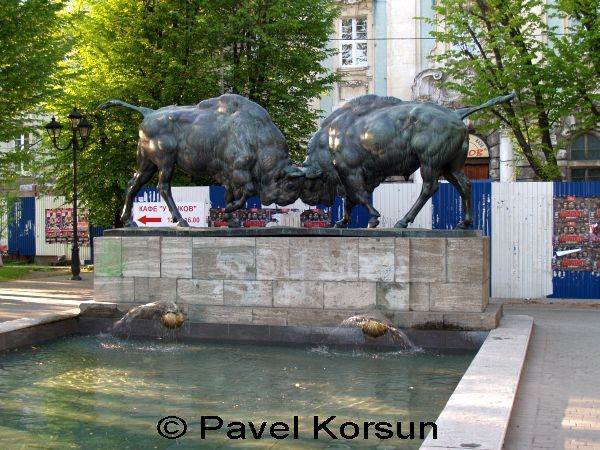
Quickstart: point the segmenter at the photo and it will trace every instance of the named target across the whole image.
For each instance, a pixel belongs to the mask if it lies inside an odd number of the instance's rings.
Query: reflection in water
[[[201,416],[220,416],[225,424],[236,421],[257,423],[283,421],[291,424],[294,416],[298,416],[299,440],[276,441],[267,434],[263,441],[245,440],[242,445],[262,448],[279,443],[282,448],[322,448],[332,445],[346,447],[418,448],[420,441],[380,440],[332,440],[322,433],[318,441],[313,439],[313,418],[335,416],[336,425],[348,420],[358,423],[365,421],[409,422],[434,421],[473,357],[473,353],[452,354],[436,352],[379,351],[342,347],[263,346],[253,345],[189,344],[144,340],[125,340],[106,335],[65,339],[30,351],[12,352],[0,357],[0,448],[40,447],[45,448],[192,448],[239,447],[240,441],[228,441],[224,430],[209,432],[204,440],[200,436]],[[169,415],[183,417],[189,425],[187,434],[175,442],[158,436],[156,429],[158,419]]]

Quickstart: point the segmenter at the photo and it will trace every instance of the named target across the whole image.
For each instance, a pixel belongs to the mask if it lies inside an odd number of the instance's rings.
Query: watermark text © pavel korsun
[[[313,415],[311,424],[307,424],[312,430],[312,436],[302,436],[303,438],[324,439],[344,439],[348,440],[373,439],[424,439],[429,431],[431,431],[433,440],[437,438],[437,425],[433,422],[401,422],[371,421],[355,422],[346,420],[342,422],[334,416],[321,417]],[[209,433],[225,433],[228,439],[234,440],[241,439],[261,439],[269,436],[275,439],[299,439],[300,430],[299,417],[295,416],[288,422],[278,421],[270,424],[265,421],[259,422],[248,421],[250,422],[232,421],[226,423],[220,416],[201,416],[200,423],[201,438],[205,440]],[[306,417],[302,420],[311,420]]]

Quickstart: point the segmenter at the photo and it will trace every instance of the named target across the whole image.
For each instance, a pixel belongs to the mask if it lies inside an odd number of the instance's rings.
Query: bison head
[[[267,179],[269,180],[263,180],[263,186],[260,193],[261,203],[266,205],[274,203],[281,205],[287,205],[296,201],[300,195],[303,186],[305,173],[302,170],[291,165],[287,165],[278,173],[274,176]]]
[[[302,201],[310,205],[323,204],[330,206],[334,203],[339,181],[331,156],[327,142],[327,135],[320,129],[310,141],[308,155],[303,165],[302,169],[305,174],[306,179],[304,183],[301,195]]]

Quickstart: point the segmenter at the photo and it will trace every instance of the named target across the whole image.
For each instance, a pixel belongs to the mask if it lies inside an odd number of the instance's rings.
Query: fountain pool
[[[406,449],[420,447],[419,422],[434,422],[474,356],[474,351],[449,352],[433,351],[409,352],[338,347],[265,345],[176,343],[151,340],[125,340],[108,335],[68,337],[33,349],[8,352],[0,356],[0,448],[271,448],[348,448],[369,447]],[[415,423],[415,439],[400,440],[396,435],[383,441],[374,436],[375,429],[371,426],[369,439],[364,439],[364,421],[392,423],[395,433],[397,421],[401,423],[401,434],[409,436],[411,421]],[[157,421],[166,416],[176,416],[187,421],[187,433],[176,440],[161,437],[157,430]],[[278,441],[269,434],[270,426],[277,421],[290,425],[289,437]],[[340,434],[340,425],[346,422],[360,424],[360,433],[355,439],[345,439]],[[331,416],[336,416],[327,426],[339,439],[335,440],[322,430],[314,440],[315,416],[322,422]],[[218,416],[224,421],[221,430],[207,430],[202,440],[201,423],[216,427],[217,421],[206,416]],[[233,440],[227,435],[240,436],[240,426],[227,428],[231,422],[245,423],[246,440]],[[262,421],[268,422],[260,440],[253,438],[249,422],[259,431]],[[353,435],[353,427],[345,427],[344,434]],[[294,415],[296,419],[297,439],[293,435]],[[170,424],[168,431],[174,431],[178,425]]]

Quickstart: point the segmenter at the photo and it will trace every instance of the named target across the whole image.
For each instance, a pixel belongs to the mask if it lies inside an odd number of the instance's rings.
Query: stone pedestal
[[[490,254],[488,239],[476,231],[333,229],[274,228],[260,229],[167,229],[147,228],[108,230],[103,238],[95,238],[95,298],[97,302],[115,302],[123,309],[158,300],[175,300],[193,323],[240,324],[286,326],[337,326],[347,317],[377,311],[401,327],[488,330],[496,327],[500,316],[499,308],[488,307]]]

